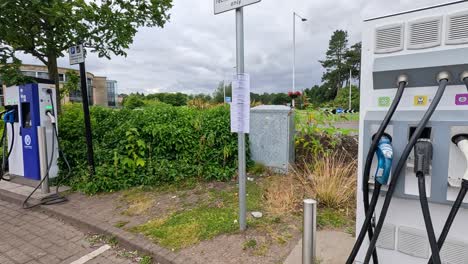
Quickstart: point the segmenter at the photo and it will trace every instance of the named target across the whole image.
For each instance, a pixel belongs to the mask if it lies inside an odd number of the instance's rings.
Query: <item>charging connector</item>
[[[433,226],[428,203],[426,191],[425,179],[425,175],[429,174],[432,161],[433,153],[433,147],[430,139],[424,138],[420,138],[414,146],[415,164],[414,170],[418,179],[419,197],[423,215],[425,225],[432,253],[432,261],[437,264],[441,264],[439,249]]]
[[[468,191],[468,166],[465,170],[464,175],[462,182],[461,188],[453,205],[446,221],[443,228],[437,243],[439,250],[441,250],[444,244],[450,230],[466,195]],[[468,134],[459,134],[452,137],[452,141],[460,150],[463,154],[468,164]],[[434,263],[432,258],[430,258],[428,264]]]
[[[378,163],[377,170],[375,176],[375,180],[382,185],[387,185],[390,175],[392,165],[393,157],[393,150],[391,137],[386,134],[383,135],[378,145],[376,152],[378,159]]]
[[[51,123],[55,125],[56,123],[56,118],[52,113],[51,111],[47,111],[46,114],[49,118],[51,121]]]
[[[414,146],[417,142],[430,119],[431,118],[440,102],[451,79],[450,72],[444,71],[437,74],[437,79],[439,86],[435,95],[428,109],[420,121],[413,135],[401,153],[400,158],[393,172],[393,176],[388,187],[387,193],[380,212],[377,223],[374,230],[374,235],[369,244],[364,260],[364,264],[369,264],[375,248],[377,244],[378,239],[383,227],[386,216],[389,210],[392,199],[395,192],[399,177]]]
[[[449,83],[452,78],[452,76],[450,72],[446,71],[444,71],[440,72],[437,76],[437,83],[441,83],[444,79],[445,80]]]
[[[464,71],[461,75],[460,77],[462,82],[465,83],[465,84],[467,88],[468,91],[468,71]]]

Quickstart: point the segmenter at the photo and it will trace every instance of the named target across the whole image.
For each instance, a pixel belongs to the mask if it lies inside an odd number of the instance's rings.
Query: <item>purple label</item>
[[[455,104],[458,105],[468,105],[468,94],[457,94],[455,100]]]

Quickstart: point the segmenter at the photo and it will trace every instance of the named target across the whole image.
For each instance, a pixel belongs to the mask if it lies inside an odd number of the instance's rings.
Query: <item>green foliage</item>
[[[163,27],[170,17],[168,13],[172,5],[172,0],[138,0],[98,1],[68,0],[64,1],[54,0],[45,1],[39,0],[3,0],[0,4],[0,46],[10,47],[11,53],[4,53],[6,60],[21,63],[15,56],[15,52],[22,52],[33,56],[47,66],[50,78],[55,81],[57,90],[59,89],[57,59],[64,56],[70,46],[82,43],[93,52],[97,53],[99,57],[110,58],[112,54],[119,56],[126,56],[126,51],[132,43],[139,27]],[[23,78],[18,70],[14,67],[8,74],[15,74],[17,77],[7,77],[9,81],[16,83],[15,79]],[[56,106],[60,111],[60,99]]]
[[[341,30],[337,30],[333,34],[329,42],[329,47],[326,54],[326,60],[319,61],[326,70],[322,77],[323,84],[319,86],[317,85],[304,91],[312,105],[321,106],[332,101],[337,97],[339,92],[342,87],[349,86],[350,79],[360,79],[361,52],[362,46],[360,42],[348,47],[348,32]]]
[[[150,27],[158,26],[162,28],[169,18],[168,11],[172,6],[172,0],[153,1],[149,0],[109,1],[85,1],[79,0],[57,1],[23,0],[3,1],[0,7],[0,18],[2,22],[0,26],[0,43],[10,46],[16,51],[23,51],[36,57],[42,61],[50,55],[61,58],[69,47],[83,41],[91,47],[93,52],[97,52],[100,57],[110,57],[110,53],[117,55],[126,55],[125,51],[132,42],[138,28],[143,26]]]
[[[328,208],[324,208],[319,210],[317,219],[317,223],[320,228],[330,228],[341,229],[346,227],[352,225],[352,221],[350,221],[348,216],[338,210]]]
[[[226,83],[223,81],[224,82],[220,82],[218,86],[213,95],[213,102],[218,103],[223,103],[224,101],[224,90],[225,92],[226,97],[232,97],[232,83]]]
[[[255,163],[253,166],[248,169],[248,172],[251,174],[255,175],[260,176],[267,172],[268,170],[268,168],[263,164],[259,163]]]
[[[4,84],[8,86],[19,84],[29,83],[34,82],[33,78],[19,74],[20,70],[21,62],[15,55],[11,48],[1,46],[1,40],[0,42],[0,66],[0,80],[0,84]]]
[[[211,189],[209,193],[209,201],[203,201],[200,205],[195,208],[184,210],[174,213],[169,216],[152,220],[144,224],[130,229],[134,232],[141,233],[149,237],[161,245],[171,249],[176,250],[194,245],[204,240],[208,240],[222,234],[227,234],[237,232],[238,228],[237,217],[238,219],[238,200],[236,187],[226,190]],[[248,210],[258,210],[261,206],[263,190],[257,183],[247,182],[247,206]]]
[[[243,246],[243,250],[252,249],[256,248],[257,246],[257,241],[254,239],[250,239],[244,242],[242,248]]]
[[[62,98],[62,99],[66,96],[67,96],[72,92],[76,91],[79,89],[80,81],[80,76],[74,71],[71,70],[67,71],[65,75],[67,80],[64,84],[62,89],[60,91],[60,98]]]
[[[146,100],[163,102],[164,103],[174,106],[182,106],[187,105],[187,103],[189,96],[185,94],[181,93],[158,93],[154,94],[150,94],[146,96],[145,97]]]
[[[327,84],[324,84],[320,86],[316,85],[310,89],[306,89],[304,92],[308,98],[309,99],[309,103],[316,106],[320,106],[327,102],[328,102],[334,99],[333,91],[332,90]]]
[[[349,88],[344,87],[344,88],[339,89],[337,96],[332,104],[336,107],[340,107],[346,109],[350,108],[349,107]],[[360,102],[360,95],[358,87],[354,86],[352,86],[351,99],[351,105],[352,109],[359,110]]]
[[[272,104],[275,105],[285,105],[289,103],[291,103],[291,99],[287,94],[283,93],[279,93],[277,94],[273,94]]]
[[[229,180],[235,174],[237,166],[237,136],[230,132],[229,106],[222,106],[205,110],[201,110],[183,107],[174,107],[164,104],[158,104],[134,110],[129,109],[115,110],[98,107],[91,107],[91,113],[95,154],[96,172],[94,176],[87,175],[86,162],[86,148],[83,125],[82,105],[74,104],[65,106],[64,114],[60,119],[60,134],[62,146],[75,174],[69,183],[73,188],[87,193],[110,192],[125,189],[134,186],[153,186],[165,183],[181,182],[195,178],[206,180],[217,180],[222,181]]]
[[[143,256],[139,262],[139,264],[151,264],[152,262],[152,257],[148,256],[144,256],[144,258]]]
[[[321,80],[328,84],[329,88],[331,88],[333,92],[333,98],[337,95],[338,89],[342,87],[347,78],[346,71],[350,71],[346,69],[346,65],[345,56],[347,51],[348,37],[348,32],[341,30],[336,30],[333,34],[329,42],[329,47],[326,54],[326,59],[320,62],[326,70]]]
[[[146,104],[145,103],[140,97],[136,96],[129,96],[124,98],[123,105],[124,107],[131,110],[142,107]]]
[[[342,138],[351,134],[352,130],[337,128],[334,124],[337,120],[334,119],[334,115],[316,110],[308,110],[306,111],[301,111],[300,114],[296,115],[296,128],[297,132],[295,141],[297,150],[297,156],[299,156],[306,160],[312,159],[314,157],[327,155],[332,153],[341,142]]]
[[[265,105],[272,105],[270,104],[277,105],[285,105],[292,102],[291,101],[291,100],[286,93],[273,93],[271,94],[267,93],[259,94],[251,93],[251,101],[254,102],[258,102]]]

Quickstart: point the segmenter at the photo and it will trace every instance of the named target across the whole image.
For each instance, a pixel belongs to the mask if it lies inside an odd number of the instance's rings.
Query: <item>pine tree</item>
[[[349,69],[346,64],[346,55],[348,51],[348,35],[347,31],[341,30],[336,30],[333,34],[329,42],[329,46],[328,50],[326,54],[326,59],[320,62],[326,71],[322,77],[322,81],[331,89],[331,94],[334,99],[337,94],[339,89],[343,86],[347,79],[350,73],[346,73]]]

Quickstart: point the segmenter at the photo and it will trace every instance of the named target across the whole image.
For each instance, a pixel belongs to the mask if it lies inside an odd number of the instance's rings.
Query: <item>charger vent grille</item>
[[[425,231],[407,227],[399,227],[398,232],[398,241],[397,250],[405,254],[416,257],[423,258],[429,258],[429,251],[430,253],[428,241]]]
[[[441,45],[442,27],[442,16],[437,18],[433,18],[415,21],[409,23],[409,28],[408,49],[422,49],[434,47]]]
[[[460,14],[460,13],[452,15],[447,18],[448,23],[447,36],[447,44],[461,44],[468,43],[468,13],[466,12]]]
[[[390,250],[395,250],[395,235],[396,227],[397,226],[388,224],[383,226],[381,233],[377,242],[377,247]]]
[[[380,53],[390,53],[399,51],[403,50],[404,43],[403,38],[404,40],[404,24],[396,24],[398,25],[393,25],[382,27],[376,29],[375,40],[375,53],[379,54]]]
[[[445,243],[440,253],[442,261],[443,264],[467,264],[468,262],[468,251],[467,244],[460,242],[451,240],[446,242]]]

